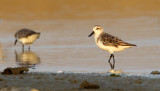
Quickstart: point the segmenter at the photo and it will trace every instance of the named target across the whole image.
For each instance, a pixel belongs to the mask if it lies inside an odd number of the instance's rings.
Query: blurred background
[[[25,20],[44,19],[89,19],[98,18],[117,17],[127,17],[146,16],[156,16],[160,15],[160,11],[159,13],[160,7],[160,1],[158,0],[97,0],[99,1],[95,0],[13,0],[15,1],[7,0],[0,0],[0,17],[4,19],[8,19]]]
[[[148,73],[154,70],[160,70],[160,57],[159,59],[160,51],[160,0],[0,0],[0,72],[6,67],[13,67],[22,66],[21,64],[29,66],[31,65],[35,67],[30,71],[43,72],[72,71],[73,72],[106,72],[110,69],[108,61],[110,54],[100,49],[95,45],[93,37],[89,38],[87,37],[91,32],[94,25],[101,25],[107,33],[114,35],[122,39],[127,42],[132,43],[137,45],[137,47],[131,48],[119,53],[115,53],[116,61],[116,70],[122,70],[129,73]],[[29,28],[33,30],[41,33],[40,39],[37,40],[31,47],[31,52],[27,52],[28,46],[25,47],[26,53],[21,52],[21,45],[19,42],[17,46],[13,46],[15,40],[14,36],[15,32],[22,28]]]

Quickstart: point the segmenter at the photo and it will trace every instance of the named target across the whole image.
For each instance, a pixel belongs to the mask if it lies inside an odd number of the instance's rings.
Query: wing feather
[[[18,31],[15,33],[15,37],[22,38],[23,37],[27,37],[34,34],[38,34],[36,32],[26,28],[22,29]]]
[[[116,47],[121,46],[135,46],[137,45],[127,43],[122,40],[119,38],[114,36],[107,33],[102,33],[100,38],[97,39],[100,39],[102,41],[103,45],[108,46],[112,46]]]

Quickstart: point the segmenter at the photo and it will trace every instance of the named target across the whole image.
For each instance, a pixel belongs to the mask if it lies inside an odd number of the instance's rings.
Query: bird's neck
[[[94,38],[95,38],[95,42],[97,42],[97,40],[98,40],[100,36],[103,32],[97,32],[99,33],[95,33]]]

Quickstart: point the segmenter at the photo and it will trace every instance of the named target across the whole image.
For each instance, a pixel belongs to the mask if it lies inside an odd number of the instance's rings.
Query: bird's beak
[[[16,38],[14,45],[15,46],[17,42],[17,40]]]
[[[94,30],[93,32],[87,37],[91,37],[94,33]]]

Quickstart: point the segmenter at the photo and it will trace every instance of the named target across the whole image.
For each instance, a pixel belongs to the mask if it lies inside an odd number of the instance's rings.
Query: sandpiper
[[[109,52],[111,54],[109,59],[108,61],[110,65],[112,71],[113,70],[114,70],[115,63],[114,54],[112,53],[122,51],[127,48],[129,48],[137,45],[133,44],[127,43],[117,37],[111,35],[107,33],[103,32],[104,31],[102,27],[99,25],[95,25],[95,27],[93,27],[93,32],[87,37],[91,37],[94,33],[95,42],[98,47],[104,50]],[[113,66],[110,61],[112,57],[113,59]]]
[[[29,45],[29,51],[30,49],[30,44],[32,44],[38,37],[39,39],[40,33],[38,32],[36,32],[30,29],[24,28],[22,29],[21,29],[15,33],[15,37],[16,39],[14,45],[16,45],[17,41],[21,42],[22,46],[22,50],[24,51],[24,45]]]

